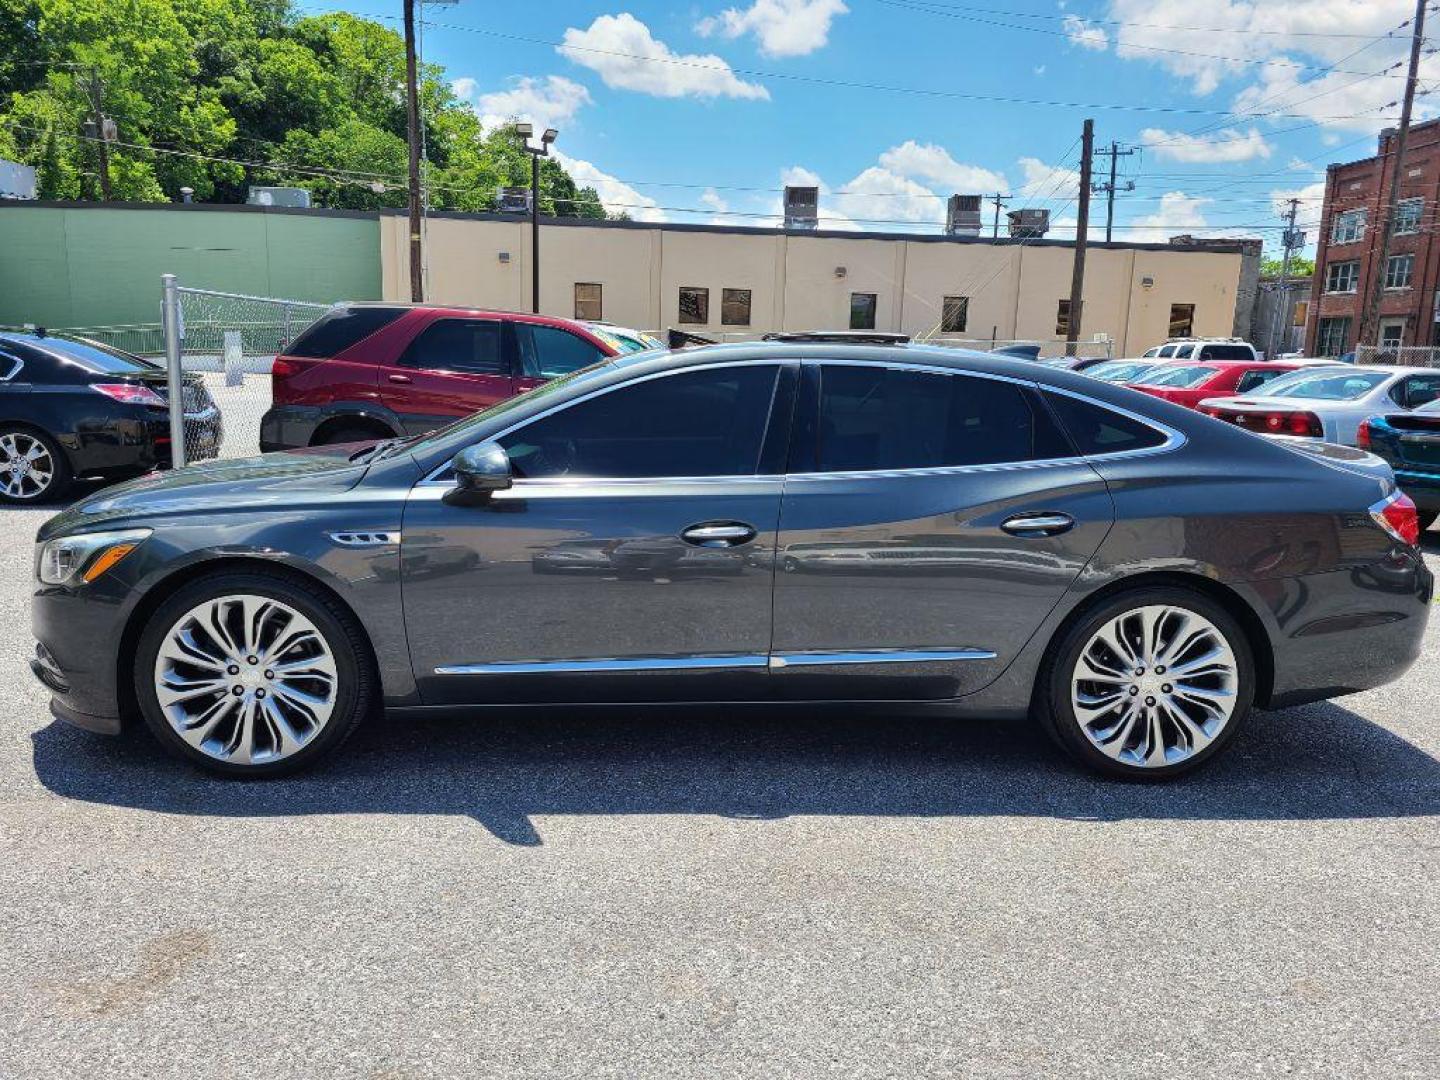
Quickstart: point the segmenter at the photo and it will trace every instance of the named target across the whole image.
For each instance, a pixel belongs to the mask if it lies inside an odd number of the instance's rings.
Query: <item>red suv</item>
[[[620,349],[577,321],[518,313],[386,303],[339,304],[301,334],[275,362],[272,371],[272,406],[262,418],[260,440],[262,452],[420,433],[448,423],[612,355]]]

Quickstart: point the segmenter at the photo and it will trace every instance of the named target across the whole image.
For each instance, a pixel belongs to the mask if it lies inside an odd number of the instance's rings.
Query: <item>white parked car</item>
[[[1207,399],[1199,404],[1199,411],[1259,433],[1308,437],[1354,446],[1360,422],[1381,413],[1415,409],[1440,398],[1440,369],[1377,365],[1373,366],[1326,365],[1295,372],[1265,383],[1262,394]]]
[[[1145,352],[1141,358],[1163,360],[1264,362],[1265,356],[1257,351],[1250,343],[1238,338],[1184,338],[1170,340]]]

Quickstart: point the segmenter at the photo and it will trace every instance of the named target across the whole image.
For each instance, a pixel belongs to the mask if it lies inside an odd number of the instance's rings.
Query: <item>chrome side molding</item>
[[[672,657],[599,658],[583,660],[516,661],[478,664],[445,665],[435,668],[436,675],[473,675],[629,672],[645,671],[768,668],[773,670],[787,667],[850,664],[945,662],[996,659],[995,652],[972,648],[957,649],[911,650],[891,649],[845,652],[789,652],[768,656],[755,654]]]
[[[981,648],[921,650],[887,649],[840,652],[806,651],[773,654],[769,660],[770,668],[775,669],[793,666],[805,666],[892,663],[912,663],[987,660],[996,658],[996,653]]]

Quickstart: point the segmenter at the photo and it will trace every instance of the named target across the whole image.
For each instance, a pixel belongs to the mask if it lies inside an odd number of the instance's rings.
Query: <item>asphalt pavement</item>
[[[1230,750],[1205,771],[1167,786],[1115,784],[1078,772],[1027,725],[930,719],[889,713],[515,710],[484,719],[373,724],[321,771],[285,782],[238,784],[209,779],[162,755],[144,735],[107,741],[55,724],[26,668],[32,540],[44,510],[0,510],[0,1077],[580,1077],[1415,1078],[1440,1076],[1440,626],[1432,627],[1423,661],[1399,684],[1332,703],[1255,716]]]

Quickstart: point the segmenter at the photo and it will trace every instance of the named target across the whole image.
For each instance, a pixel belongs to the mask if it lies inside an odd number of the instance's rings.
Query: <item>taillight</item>
[[[133,383],[118,383],[116,384],[89,384],[91,389],[119,402],[164,408],[167,404],[165,399],[146,386]]]
[[[278,356],[272,363],[271,373],[274,378],[281,379],[288,378],[295,375],[301,370],[301,366],[294,361]]]
[[[1397,490],[1385,499],[1370,507],[1369,511],[1375,522],[1391,536],[1401,542],[1411,546],[1419,545],[1420,529],[1417,507],[1414,502],[1402,492]]]
[[[1263,429],[1266,433],[1317,437],[1323,435],[1323,425],[1318,416],[1309,412],[1273,412],[1265,415]]]
[[[1370,422],[1366,420],[1360,423],[1357,430],[1356,439],[1356,447],[1368,450],[1372,448],[1373,443]]]

